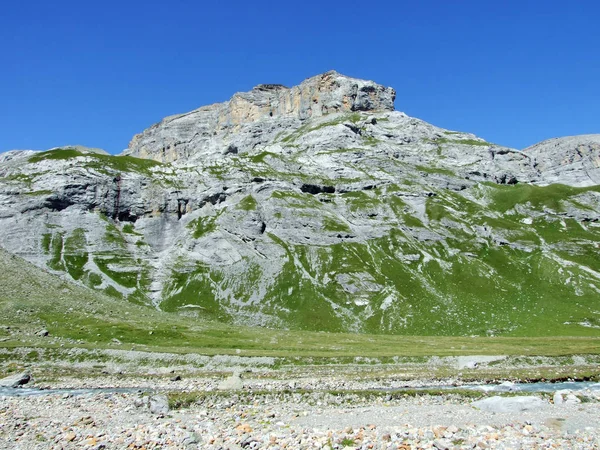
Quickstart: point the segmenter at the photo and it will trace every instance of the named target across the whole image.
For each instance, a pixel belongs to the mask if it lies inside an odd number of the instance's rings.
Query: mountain
[[[0,246],[44,268],[65,273],[76,282],[121,299],[191,316],[240,324],[279,328],[428,335],[590,335],[600,331],[600,134],[548,140],[521,151],[490,143],[472,134],[442,129],[394,110],[395,90],[328,71],[291,88],[278,85],[260,85],[249,92],[236,94],[228,101],[167,118],[134,137],[123,155],[113,156],[81,147],[54,149],[45,152],[17,151],[0,154]]]

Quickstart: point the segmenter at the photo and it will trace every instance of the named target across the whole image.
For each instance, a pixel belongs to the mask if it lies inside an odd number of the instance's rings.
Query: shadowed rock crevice
[[[309,184],[303,184],[300,188],[302,192],[308,193],[314,195],[322,193],[327,193],[331,194],[336,192],[336,190],[334,186],[324,186]]]
[[[53,195],[45,200],[44,207],[45,207],[54,212],[59,212],[64,210],[75,204],[70,198],[66,197]]]
[[[201,208],[205,205],[209,203],[213,205],[216,205],[220,203],[225,201],[228,195],[224,192],[218,192],[220,193],[215,193],[205,197],[199,202],[199,208]]]

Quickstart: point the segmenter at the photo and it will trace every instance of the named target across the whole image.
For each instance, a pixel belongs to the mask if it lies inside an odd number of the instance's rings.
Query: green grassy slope
[[[515,338],[425,337],[286,331],[230,326],[217,322],[201,321],[116,300],[104,295],[73,284],[0,250],[0,347],[33,346],[45,347],[132,348],[127,344],[134,344],[137,350],[177,352],[181,353],[194,352],[206,354],[266,355],[293,358],[297,357],[350,358],[361,356],[384,358],[400,356],[491,354],[524,355],[545,355],[600,354],[600,339],[592,337]],[[35,332],[44,328],[51,332],[49,337],[35,337]],[[119,339],[123,344],[113,343],[114,338]]]
[[[391,185],[370,197],[363,192],[331,196],[323,204],[310,194],[274,193],[270,201],[278,201],[293,214],[327,218],[333,204],[346,213],[335,230],[324,220],[323,232],[353,234],[353,213],[362,211],[367,214],[375,209],[381,223],[390,229],[381,236],[362,242],[343,241],[328,245],[287,243],[274,232],[266,233],[272,245],[280,246],[284,255],[282,268],[275,278],[267,281],[261,275],[260,258],[241,261],[238,265],[245,277],[234,277],[226,268],[201,265],[182,273],[174,269],[172,280],[165,290],[164,308],[173,311],[192,304],[201,307],[199,314],[233,322],[242,307],[247,314],[252,308],[266,312],[291,328],[333,331],[354,330],[371,333],[391,332],[400,334],[542,336],[600,334],[600,259],[599,255],[600,229],[560,214],[566,208],[577,204],[578,195],[598,191],[598,187],[586,188],[483,185],[470,191],[471,200],[461,193],[440,189],[426,201],[426,216],[420,219],[397,195],[407,189],[401,185]],[[241,306],[219,299],[220,293],[234,288]],[[261,288],[266,290],[260,307],[244,303]],[[434,238],[418,238],[420,232],[432,234]],[[541,213],[551,207],[556,214]],[[345,285],[339,282],[340,276],[345,278]]]

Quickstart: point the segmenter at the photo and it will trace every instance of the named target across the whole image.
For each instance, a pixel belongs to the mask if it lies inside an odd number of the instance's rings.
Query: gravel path
[[[73,396],[56,394],[36,397],[0,397],[0,449],[159,449],[236,449],[243,448],[294,449],[325,448],[339,449],[480,448],[544,448],[587,449],[600,448],[599,428],[600,402],[554,405],[546,400],[544,405],[533,410],[511,413],[497,413],[480,411],[472,407],[470,400],[454,395],[390,398],[386,395],[362,396],[353,393],[335,394],[324,392],[288,392],[254,393],[245,390],[228,393],[206,393],[192,406],[163,413],[151,412],[141,393],[108,393]]]

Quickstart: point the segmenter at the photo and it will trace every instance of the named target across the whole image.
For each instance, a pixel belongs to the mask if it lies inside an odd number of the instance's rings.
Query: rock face
[[[600,134],[584,135],[550,139],[526,148],[523,152],[535,161],[535,167],[540,173],[541,182],[546,184],[559,183],[575,186],[591,186],[600,184]]]
[[[332,71],[308,79],[291,89],[281,85],[271,84],[259,85],[249,92],[235,94],[228,102],[203,107],[191,112],[169,117],[133,138],[126,153],[133,156],[167,162],[200,157],[204,158],[231,153],[246,152],[261,144],[270,143],[283,128],[298,127],[303,121],[333,113],[345,113],[361,111],[394,111],[395,91],[372,82],[346,77]]]
[[[167,118],[134,138],[126,155],[112,156],[82,148],[11,152],[0,156],[0,246],[85,285],[120,298],[179,313],[249,325],[321,330],[432,334],[497,335],[535,329],[538,334],[579,333],[599,328],[596,299],[600,290],[600,263],[596,255],[600,236],[600,191],[595,176],[599,155],[596,137],[564,138],[558,147],[543,143],[522,152],[487,142],[469,133],[442,129],[393,110],[394,89],[328,72],[292,88],[264,84],[227,102]]]

